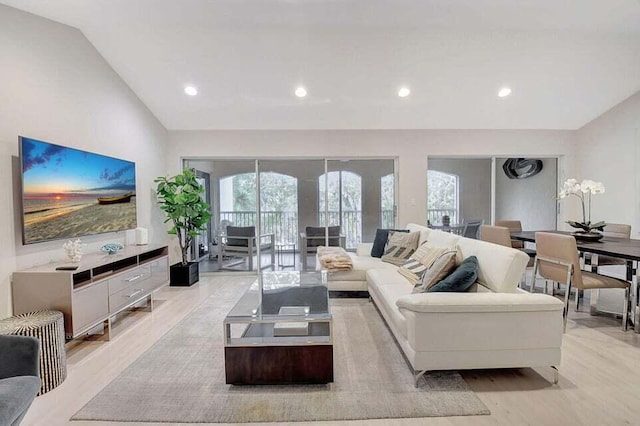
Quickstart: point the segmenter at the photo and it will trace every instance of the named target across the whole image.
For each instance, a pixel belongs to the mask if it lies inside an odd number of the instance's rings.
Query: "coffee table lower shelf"
[[[310,345],[308,346],[253,346],[245,347],[241,346],[225,347],[225,368],[227,384],[242,385],[297,384],[323,384],[333,382],[333,345]]]

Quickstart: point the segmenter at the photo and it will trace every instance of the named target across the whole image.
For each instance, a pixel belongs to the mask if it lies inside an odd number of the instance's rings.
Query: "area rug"
[[[251,278],[208,278],[201,285],[217,286],[215,292],[169,332],[72,417],[72,420],[93,420],[139,422],[227,423],[373,419],[378,418],[412,418],[443,416],[488,415],[490,411],[469,388],[460,375],[454,372],[429,373],[417,389],[414,385],[413,376],[388,329],[373,304],[366,299],[330,299],[334,320],[334,383],[327,385],[263,386],[233,386],[225,384],[222,322],[225,315],[250,284]]]

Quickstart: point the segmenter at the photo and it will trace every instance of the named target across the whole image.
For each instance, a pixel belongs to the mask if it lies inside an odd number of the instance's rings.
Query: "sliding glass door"
[[[373,242],[376,227],[395,227],[396,197],[395,159],[344,159],[336,160],[314,159],[209,160],[187,160],[186,166],[205,171],[209,177],[212,212],[211,235],[201,237],[209,240],[209,254],[200,269],[204,271],[226,271],[293,270],[315,269],[317,247],[326,245],[343,247],[348,250],[355,250],[359,242]]]

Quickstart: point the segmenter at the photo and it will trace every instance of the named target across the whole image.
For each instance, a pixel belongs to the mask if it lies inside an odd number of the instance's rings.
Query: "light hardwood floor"
[[[572,425],[576,424],[597,425],[640,424],[640,334],[620,331],[619,320],[601,316],[592,317],[588,313],[574,312],[572,307],[568,328],[563,341],[563,355],[558,386],[550,384],[553,374],[550,368],[474,371],[462,373],[467,382],[493,414],[487,416],[363,421],[355,422],[331,422],[331,424],[368,425],[461,425],[465,424],[492,425]],[[137,311],[125,314],[114,328],[112,340],[108,342],[88,340],[68,345],[68,376],[65,382],[56,389],[36,399],[22,425],[97,425],[118,423],[92,422],[69,422],[69,418],[184,317],[210,295],[218,280],[238,280],[246,277],[216,275],[201,277],[200,283],[190,288],[177,288],[165,287],[157,291],[154,312]],[[325,422],[312,422],[314,426],[326,424]]]

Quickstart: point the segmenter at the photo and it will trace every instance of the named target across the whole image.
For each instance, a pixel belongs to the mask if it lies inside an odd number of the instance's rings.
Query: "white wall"
[[[340,130],[224,131],[170,131],[167,155],[169,173],[180,171],[183,158],[207,157],[212,158],[267,158],[282,157],[297,158],[320,157],[397,157],[399,177],[398,187],[399,211],[399,224],[410,222],[426,223],[426,172],[428,155],[449,156],[522,156],[526,157],[545,156],[561,156],[562,167],[570,174],[574,174],[574,131],[466,130]]]
[[[636,238],[640,237],[640,91],[577,131],[577,147],[576,151],[578,168],[575,177],[580,180],[587,178],[604,182],[606,193],[594,197],[592,203],[592,220],[603,220],[613,223],[626,223],[632,225],[632,236]]]
[[[556,201],[558,183],[557,182],[557,160],[552,158],[542,158],[543,168],[540,173],[525,179],[509,179],[502,170],[506,159],[499,157],[496,161],[496,187],[495,220],[520,220],[524,230],[548,230],[555,229],[557,224]]]
[[[163,127],[78,30],[4,6],[0,4],[0,147],[2,166],[0,170],[0,200],[4,213],[0,217],[0,319],[11,314],[10,275],[15,270],[64,258],[61,241],[22,246],[20,235],[18,180],[12,170],[18,151],[18,135],[25,136],[121,158],[136,162],[137,183],[138,225],[150,228],[150,241],[165,241],[161,211],[155,206],[152,179],[165,173],[165,149],[167,133]],[[90,245],[85,250],[96,250],[106,241],[124,241],[124,233],[120,232],[82,239]]]

